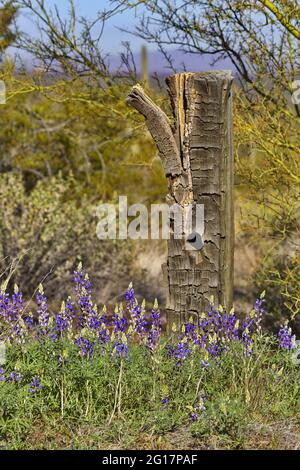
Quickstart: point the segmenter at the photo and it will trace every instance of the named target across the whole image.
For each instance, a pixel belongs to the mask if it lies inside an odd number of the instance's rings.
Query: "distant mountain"
[[[232,70],[234,73],[234,68],[229,59],[225,60],[220,60],[217,64],[211,65],[215,58],[215,56],[209,55],[189,54],[179,50],[172,50],[168,51],[172,58],[174,66],[177,72],[181,72],[185,70],[192,72],[196,72],[212,70]],[[147,51],[148,61],[149,76],[157,75],[159,78],[163,78],[173,73],[166,59],[160,51]],[[109,65],[109,70],[113,73],[119,70],[126,72],[124,65],[120,68],[122,63],[121,58],[122,48],[119,54],[106,55],[106,61]],[[37,60],[23,50],[20,56],[23,65],[27,70],[32,72],[40,67]],[[138,76],[141,72],[141,52],[134,51],[133,54],[133,58]],[[15,51],[10,47],[8,51],[13,57]]]
[[[184,70],[184,64],[187,71],[195,72],[213,70],[230,70],[234,71],[234,68],[229,59],[225,60],[220,60],[216,65],[211,65],[212,61],[215,60],[215,56],[195,54],[188,54],[179,50],[169,51],[174,63],[175,68],[179,72]],[[150,75],[156,74],[160,76],[164,76],[170,74],[170,67],[163,54],[158,51],[148,51],[148,66]],[[111,55],[109,57],[109,61],[112,71],[118,68],[120,64],[120,57],[116,55]],[[141,54],[134,51],[133,56],[137,71],[139,74],[141,71]]]

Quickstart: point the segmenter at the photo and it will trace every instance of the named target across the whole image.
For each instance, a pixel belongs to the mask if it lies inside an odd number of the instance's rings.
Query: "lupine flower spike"
[[[148,349],[152,352],[156,349],[160,336],[162,329],[161,316],[160,311],[158,307],[158,303],[156,298],[153,307],[151,311],[151,325],[150,329],[146,338],[146,345]]]
[[[48,335],[50,331],[50,314],[48,310],[48,302],[46,296],[45,296],[42,284],[39,285],[38,293],[36,296],[37,303],[38,307],[37,311],[38,315],[38,335],[40,338],[44,336],[48,336]]]
[[[290,350],[294,349],[296,346],[295,335],[292,335],[292,331],[290,327],[288,325],[288,321],[286,321],[284,325],[282,325],[278,333],[279,345],[280,348]]]

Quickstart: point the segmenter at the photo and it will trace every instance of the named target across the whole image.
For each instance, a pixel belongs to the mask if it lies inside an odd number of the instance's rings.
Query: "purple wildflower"
[[[127,321],[124,315],[122,304],[121,303],[120,307],[117,306],[115,310],[114,314],[112,318],[112,321],[109,325],[113,327],[113,331],[116,338],[120,333],[121,333],[126,331],[127,327]]]
[[[121,341],[115,343],[114,348],[115,354],[119,357],[127,357],[128,353],[128,347],[126,343]]]
[[[88,328],[92,334],[95,334],[100,342],[105,343],[110,340],[106,325],[107,322],[106,311],[104,307],[102,314],[99,313],[97,307],[93,305],[91,296],[92,292],[92,285],[87,274],[86,275],[82,269],[82,265],[80,264],[74,274],[75,289],[78,303],[81,313],[80,317],[79,317],[77,326],[79,329]]]
[[[10,383],[13,382],[15,383],[20,382],[20,381],[22,378],[21,374],[19,372],[15,371],[11,372],[7,381]]]
[[[156,298],[153,307],[151,311],[151,325],[150,329],[146,338],[146,345],[148,349],[152,352],[154,352],[157,346],[162,328],[161,317],[160,311],[158,307],[158,303]]]
[[[203,414],[206,409],[205,402],[206,404],[206,397],[204,394],[200,394],[198,399],[190,416],[191,421],[193,422],[197,421],[199,417],[199,413]]]
[[[55,315],[55,318],[54,337],[58,338],[58,336],[62,336],[66,333],[72,334],[72,329],[73,319],[75,318],[74,305],[70,298],[68,298],[67,301],[62,303],[61,309],[59,313]]]
[[[101,323],[98,328],[97,331],[98,337],[98,341],[101,343],[109,343],[111,339],[109,331],[107,328],[107,322],[106,307],[104,307],[102,312],[101,319]]]
[[[5,380],[5,372],[3,368],[0,368],[0,383],[1,381],[4,382]]]
[[[295,348],[296,346],[295,339],[295,335],[292,335],[292,331],[290,327],[288,327],[288,322],[287,322],[283,325],[282,325],[278,333],[279,345],[280,348],[290,350]]]
[[[198,340],[197,336],[196,325],[192,322],[192,318],[189,322],[185,323],[183,328],[184,332],[178,336],[180,340],[184,338],[184,337],[190,342],[196,343],[196,345]]]
[[[203,360],[201,360],[200,366],[202,367],[200,368],[205,368],[209,367],[209,363],[207,361]]]
[[[16,320],[19,315],[20,317],[23,313],[24,309],[23,299],[23,295],[22,292],[20,292],[17,285],[16,284],[14,288],[14,292],[12,295],[12,307],[14,320]]]
[[[40,284],[38,293],[36,296],[37,303],[38,307],[37,311],[38,315],[38,333],[39,337],[43,336],[47,336],[49,332],[49,328],[50,316],[48,309],[48,303],[47,298],[44,294],[44,292],[42,284]]]
[[[187,342],[179,342],[175,347],[173,351],[173,357],[177,360],[177,364],[175,364],[179,367],[182,366],[184,360],[191,354],[191,350]]]
[[[122,303],[118,306],[116,306],[114,314],[110,326],[114,327],[113,328],[111,339],[113,343],[113,354],[114,354],[120,357],[123,356],[128,356],[127,334],[126,336],[127,326],[127,321],[124,315]]]
[[[214,358],[215,358],[220,355],[221,350],[217,340],[211,340],[208,346],[207,350],[210,355]]]
[[[244,351],[247,356],[251,355],[251,354],[253,350],[253,342],[252,333],[253,319],[246,317],[242,327],[242,341],[244,349]]]
[[[0,295],[0,315],[4,321],[8,326],[8,337],[11,343],[16,342],[20,344],[24,342],[25,334],[25,325],[22,317],[24,310],[23,298],[23,294],[19,291],[17,286],[15,284],[14,292],[11,297],[5,291],[5,286],[3,286]]]
[[[36,394],[39,390],[41,390],[43,387],[40,382],[40,379],[38,377],[34,377],[32,380],[32,381],[28,390],[29,394],[30,393]]]
[[[165,397],[161,399],[161,403],[164,405],[169,403],[169,398],[167,397]]]
[[[5,286],[3,286],[1,291],[0,294],[0,314],[2,318],[5,322],[9,322],[12,316],[12,314],[9,296],[10,295],[5,292]]]
[[[129,311],[132,311],[137,304],[138,303],[136,298],[135,293],[133,288],[132,283],[130,283],[125,293],[125,296],[126,306]]]
[[[80,336],[76,339],[75,339],[74,343],[79,347],[80,353],[83,357],[91,357],[93,354],[95,346],[95,342],[91,341],[88,339],[82,336]]]
[[[24,322],[24,323],[27,329],[27,332],[31,331],[32,329],[33,331],[34,325],[34,321],[32,313],[31,312],[25,317]]]
[[[160,401],[162,406],[161,407],[160,409],[162,410],[166,410],[168,407],[170,401],[169,397],[163,397]]]
[[[253,307],[255,314],[254,319],[256,326],[256,327],[258,331],[261,327],[260,325],[265,311],[263,307],[264,301],[264,292],[263,292],[258,300],[257,298]]]
[[[236,317],[233,310],[230,313],[224,312],[222,320],[223,328],[223,335],[225,342],[235,341],[239,340],[239,332],[238,328],[239,326],[239,322]]]
[[[145,318],[145,300],[140,307],[136,298],[134,290],[131,283],[126,291],[125,295],[126,307],[129,313],[130,317],[130,322],[132,327],[132,331],[136,334],[138,338],[140,343],[142,343],[145,336],[147,332],[147,322]]]
[[[244,351],[247,356],[251,355],[253,351],[254,343],[254,339],[256,335],[260,330],[261,328],[260,324],[264,313],[263,305],[264,299],[264,293],[262,293],[259,299],[257,299],[254,305],[252,310],[246,318],[243,324],[242,329],[242,342],[244,347]]]
[[[77,301],[81,311],[81,315],[78,320],[78,328],[84,328],[89,322],[89,320],[92,315],[93,309],[91,297],[92,291],[92,285],[87,274],[86,275],[82,269],[82,264],[80,263],[77,269],[74,273],[75,293],[76,291]]]

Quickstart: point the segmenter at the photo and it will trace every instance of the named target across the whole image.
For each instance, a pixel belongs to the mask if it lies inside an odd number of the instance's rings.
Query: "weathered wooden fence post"
[[[198,315],[207,308],[212,296],[215,302],[230,308],[232,303],[233,276],[234,228],[233,203],[233,165],[231,95],[232,75],[226,71],[212,72],[175,74],[167,78],[167,83],[174,115],[174,125],[170,124],[169,120],[165,114],[145,93],[139,85],[134,86],[126,100],[145,116],[148,129],[157,145],[168,182],[169,190],[168,201],[182,206],[204,204],[204,234],[199,244],[199,234],[193,233],[180,240],[171,235],[168,245],[168,263],[163,267],[167,280],[167,318],[169,323],[186,321],[191,315]]]

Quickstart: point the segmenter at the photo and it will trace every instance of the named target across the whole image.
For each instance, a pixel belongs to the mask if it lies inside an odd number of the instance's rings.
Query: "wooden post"
[[[183,73],[170,76],[167,81],[174,117],[174,125],[171,125],[166,115],[145,93],[139,85],[134,86],[127,98],[128,102],[145,116],[147,126],[158,148],[168,183],[169,192],[168,199],[171,204],[176,203],[183,207],[191,203],[194,207],[198,204],[204,204],[204,235],[196,244],[197,233],[187,234],[184,240],[175,239],[172,235],[168,243],[168,263],[163,267],[167,281],[167,315],[168,323],[185,321],[192,315],[197,316],[206,309],[213,296],[215,304],[221,304],[230,309],[232,304],[234,235],[233,196],[233,166],[231,92],[232,78],[231,73],[226,71],[215,72]]]

